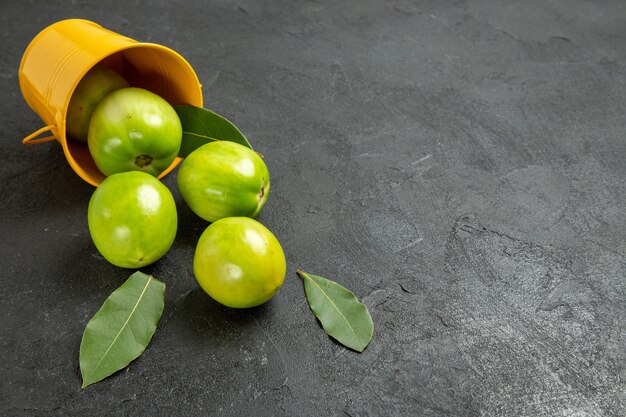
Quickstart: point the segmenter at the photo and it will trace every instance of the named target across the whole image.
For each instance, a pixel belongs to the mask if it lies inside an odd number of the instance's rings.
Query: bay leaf
[[[299,270],[296,272],[303,280],[307,301],[313,313],[317,317],[326,333],[345,346],[361,353],[369,343],[373,334],[373,321],[366,306],[360,302],[351,291],[331,280]]]
[[[178,157],[187,157],[192,151],[205,144],[213,141],[222,140],[230,141],[238,143],[252,149],[252,147],[246,138],[232,122],[210,110],[194,106],[180,105],[174,108],[181,122],[183,133],[181,146]]]
[[[126,366],[142,354],[149,343],[156,329],[164,308],[165,284],[157,280],[153,277],[140,272],[135,272],[117,289],[109,296],[100,309],[88,323],[84,332],[80,348],[79,362],[83,381],[82,389],[107,377]]]

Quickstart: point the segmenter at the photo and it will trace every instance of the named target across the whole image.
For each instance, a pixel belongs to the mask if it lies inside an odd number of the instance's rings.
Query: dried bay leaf
[[[219,140],[223,140],[235,142],[252,149],[252,147],[248,141],[235,125],[225,118],[215,113],[210,110],[198,107],[185,105],[174,106],[181,122],[183,133],[181,147],[178,156],[185,157],[199,147],[207,143]]]
[[[129,277],[127,281],[110,295],[99,310],[88,323],[84,332],[80,348],[80,367],[83,381],[82,389],[107,377],[126,366],[132,361],[141,355],[149,343],[156,329],[164,308],[165,284],[148,275],[136,272]]]
[[[369,343],[373,334],[373,321],[366,306],[359,302],[355,295],[350,291],[337,283],[325,278],[307,273],[301,270],[297,270],[297,274],[303,279],[307,301],[312,311],[322,325],[326,333],[345,346],[361,353]]]

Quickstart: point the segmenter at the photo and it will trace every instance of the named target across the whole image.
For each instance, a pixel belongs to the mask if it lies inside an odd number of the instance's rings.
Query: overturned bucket
[[[71,97],[79,82],[91,68],[100,63],[115,71],[125,78],[131,86],[147,89],[167,100],[172,105],[190,105],[202,107],[203,101],[200,83],[191,65],[175,51],[158,44],[142,43],[108,30],[90,20],[70,19],[57,22],[44,29],[31,41],[23,55],[19,71],[19,83],[24,98],[28,104],[44,121],[45,126],[24,138],[22,143],[33,144],[56,140],[61,144],[67,160],[75,172],[86,181],[97,187],[106,177],[97,168],[86,144],[66,138],[66,114]],[[158,178],[165,176],[180,163],[181,158],[177,158]]]

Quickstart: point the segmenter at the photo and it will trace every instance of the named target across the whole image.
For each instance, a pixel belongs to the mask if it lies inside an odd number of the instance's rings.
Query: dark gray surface
[[[626,3],[622,1],[444,1],[416,2],[218,1],[154,2],[60,1],[0,3],[1,160],[0,415],[11,415],[440,416],[626,416],[626,110]],[[167,257],[144,270],[167,283],[166,309],[154,339],[144,355],[119,374],[81,391],[77,354],[84,326],[108,295],[130,274],[103,261],[90,240],[85,215],[92,188],[73,173],[56,143],[25,147],[19,140],[42,124],[21,98],[16,74],[23,50],[35,34],[53,21],[71,17],[85,17],[136,39],[166,44],[186,57],[203,81],[206,106],[232,119],[264,155],[272,176],[272,194],[259,219],[277,234],[288,255],[288,274],[282,291],[268,305],[247,312],[224,309],[199,290],[192,273],[193,249],[205,225],[186,208],[175,186],[175,172],[165,180],[177,199],[180,217],[179,235]],[[376,326],[373,341],[362,355],[333,344],[307,309],[296,267],[334,279],[352,289],[370,309]]]

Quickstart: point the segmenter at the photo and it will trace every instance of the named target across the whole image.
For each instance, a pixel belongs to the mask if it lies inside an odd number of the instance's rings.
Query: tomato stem
[[[145,155],[140,155],[136,157],[135,161],[135,165],[139,167],[139,168],[143,168],[151,164],[151,163],[153,159],[151,156],[147,155],[143,154]]]

